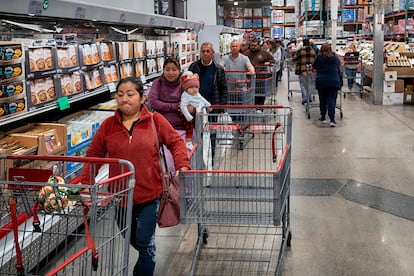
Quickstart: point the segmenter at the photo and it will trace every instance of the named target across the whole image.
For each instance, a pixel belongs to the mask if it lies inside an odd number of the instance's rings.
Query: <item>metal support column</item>
[[[373,104],[382,105],[383,99],[384,82],[383,84],[384,77],[383,65],[384,63],[384,33],[383,29],[384,17],[384,9],[383,0],[374,1],[374,48],[373,79],[372,83],[373,93]]]

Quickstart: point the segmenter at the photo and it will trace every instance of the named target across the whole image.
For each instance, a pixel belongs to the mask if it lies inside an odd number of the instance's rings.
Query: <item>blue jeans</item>
[[[302,95],[302,99],[303,101],[310,100],[309,87],[308,76],[304,74],[300,74],[299,77],[299,81]]]
[[[133,274],[135,276],[153,276],[155,265],[155,255],[156,251],[155,240],[155,231],[156,227],[158,210],[160,201],[160,197],[156,199],[143,204],[137,204],[133,206],[132,214],[131,237],[130,243],[139,253],[138,259],[134,267]],[[126,208],[119,208],[118,214],[118,218],[117,218],[120,229],[124,229],[125,225],[123,219],[125,216]]]
[[[345,72],[347,79],[347,84],[349,89],[352,89],[356,76],[357,71],[356,67],[355,69],[351,68],[345,68]]]
[[[318,93],[320,105],[320,110],[321,118],[325,119],[326,113],[328,110],[328,115],[330,119],[331,122],[335,122],[335,113],[337,94],[337,88],[326,88],[322,89],[318,89]]]

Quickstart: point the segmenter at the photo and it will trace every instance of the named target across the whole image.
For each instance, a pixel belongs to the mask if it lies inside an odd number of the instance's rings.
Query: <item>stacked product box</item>
[[[15,129],[7,133],[6,139],[17,141],[20,144],[27,149],[22,149],[19,154],[28,154],[28,153],[40,155],[65,155],[67,148],[67,129],[64,124],[50,123],[38,123],[34,124],[29,124]],[[65,169],[61,163],[56,161],[45,161],[37,160],[29,164],[18,164],[19,167],[24,166],[42,169],[51,169],[55,175],[65,175]],[[8,147],[3,145],[3,148]],[[15,167],[17,165],[11,164]]]
[[[24,63],[23,48],[20,43],[6,42],[0,42],[0,118],[4,116],[12,116],[17,113],[26,111],[26,101],[24,77]]]
[[[100,111],[86,110],[70,115],[59,120],[59,123],[65,124],[67,127],[67,149],[66,156],[85,156],[88,147],[100,125],[103,120],[113,115],[113,111]],[[80,167],[82,163],[72,162],[66,162],[66,173],[71,174],[77,171]]]

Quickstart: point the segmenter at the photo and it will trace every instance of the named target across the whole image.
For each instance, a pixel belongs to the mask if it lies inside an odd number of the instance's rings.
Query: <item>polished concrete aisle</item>
[[[332,128],[318,123],[319,112],[317,107],[311,108],[309,120],[298,93],[294,93],[292,99],[288,101],[286,73],[277,93],[278,103],[291,106],[293,110],[292,172],[291,211],[292,243],[287,252],[282,276],[341,275],[364,276],[410,276],[414,274],[414,106],[373,106],[370,94],[364,95],[363,100],[357,95],[347,95],[342,104],[344,119],[337,118],[337,128]],[[156,240],[158,248],[156,275],[188,275],[194,244],[197,234],[195,226],[182,225],[169,229],[158,230]],[[131,251],[131,261],[135,262],[136,252]]]

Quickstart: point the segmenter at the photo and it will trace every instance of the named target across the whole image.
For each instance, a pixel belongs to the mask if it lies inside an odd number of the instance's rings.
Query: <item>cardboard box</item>
[[[383,104],[384,106],[388,106],[393,104],[392,101],[392,95],[391,97],[392,92],[385,92],[384,90],[383,97]]]
[[[38,147],[38,141],[37,137],[15,137],[7,136],[0,140],[0,154],[3,155],[13,154],[20,155],[36,155]],[[0,179],[5,180],[8,173],[9,168],[15,167],[19,167],[25,165],[24,160],[0,159]],[[2,169],[5,168],[5,171]]]
[[[385,71],[384,74],[384,80],[387,81],[396,81],[397,79],[397,71]]]
[[[392,104],[395,105],[401,105],[403,104],[404,94],[402,93],[393,93],[391,94]]]
[[[387,91],[388,92],[390,93],[395,92],[395,81],[385,81],[384,79],[384,95]]]
[[[36,137],[38,140],[38,155],[58,155],[66,153],[67,149],[67,130],[66,125],[62,124],[50,123],[39,123],[35,124],[30,124],[16,129],[11,132],[7,134],[11,136]]]
[[[395,82],[395,92],[404,92],[405,88],[404,90],[404,80],[402,79],[397,79]]]

